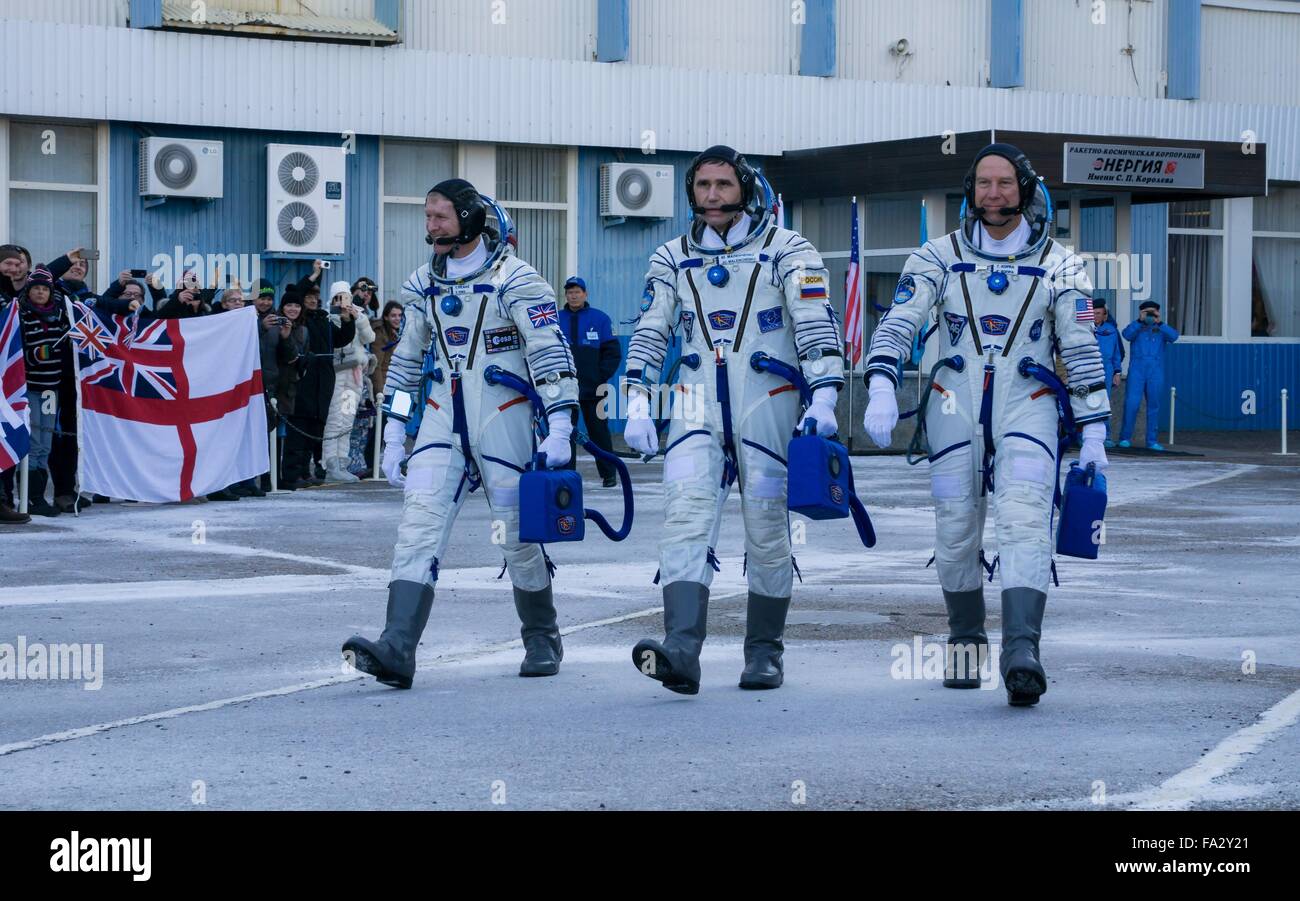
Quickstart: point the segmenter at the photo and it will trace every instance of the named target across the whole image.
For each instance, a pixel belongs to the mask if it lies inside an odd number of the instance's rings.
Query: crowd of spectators
[[[31,441],[28,456],[28,515],[18,512],[17,467],[6,470],[0,480],[0,524],[26,524],[31,516],[54,517],[112,499],[81,494],[77,487],[76,388],[66,300],[78,301],[104,314],[174,319],[219,315],[253,305],[257,309],[261,365],[268,429],[279,434],[277,459],[271,460],[279,489],[298,490],[316,485],[365,479],[373,472],[372,430],[387,368],[401,328],[402,306],[391,302],[381,309],[376,281],[367,277],[329,284],[327,301],[322,303],[322,280],[327,268],[315,260],[308,275],[280,289],[264,280],[250,286],[206,284],[200,273],[186,272],[169,292],[156,277],[141,278],[126,269],[100,294],[88,288],[87,273],[92,261],[80,248],[39,266],[23,246],[0,244],[0,321],[18,303],[30,416]],[[272,487],[271,471],[222,489],[192,502],[231,502],[265,495]]]

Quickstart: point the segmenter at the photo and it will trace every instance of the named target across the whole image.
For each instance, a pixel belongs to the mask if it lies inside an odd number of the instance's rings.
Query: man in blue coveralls
[[[1146,301],[1139,306],[1139,319],[1129,324],[1122,332],[1122,338],[1130,343],[1131,351],[1123,423],[1119,448],[1130,448],[1138,409],[1144,394],[1147,402],[1146,425],[1146,444],[1149,450],[1164,451],[1164,447],[1157,442],[1161,398],[1164,388],[1164,360],[1166,347],[1179,339],[1179,332],[1162,322],[1159,303]]]
[[[559,311],[559,325],[571,348],[576,366],[579,385],[579,402],[588,435],[599,448],[612,453],[611,438],[607,419],[599,415],[599,386],[606,383],[618,369],[621,361],[621,347],[613,333],[610,316],[588,304],[586,282],[575,275],[567,280],[564,287],[565,303]],[[606,460],[597,459],[596,463],[604,487],[617,486],[616,468]],[[576,468],[576,446],[567,468]],[[574,409],[574,425],[578,423]]]
[[[1112,389],[1118,386],[1125,354],[1122,340],[1118,329],[1109,317],[1105,298],[1094,298],[1092,302],[1095,324],[1095,333],[1101,354],[1105,375],[1105,382],[1108,398],[1113,394]],[[1108,436],[1103,445],[1108,448],[1114,447],[1116,443]]]

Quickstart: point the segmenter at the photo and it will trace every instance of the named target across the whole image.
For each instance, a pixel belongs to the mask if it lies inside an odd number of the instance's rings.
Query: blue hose
[[[630,533],[634,515],[634,504],[629,470],[621,458],[600,448],[586,436],[578,433],[579,444],[596,458],[605,460],[615,466],[619,473],[624,503],[624,518],[620,528],[616,531],[599,511],[584,508],[584,518],[591,521],[612,541],[623,541]],[[547,426],[544,404],[532,385],[525,380],[493,364],[484,371],[484,379],[490,385],[501,384],[514,390],[528,398],[533,408],[538,429],[545,437]],[[535,470],[545,469],[545,454],[537,453],[532,464]]]

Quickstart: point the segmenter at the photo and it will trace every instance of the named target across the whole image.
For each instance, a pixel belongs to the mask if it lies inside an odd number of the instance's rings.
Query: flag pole
[[[79,354],[76,348],[70,345],[70,350],[73,358],[74,372],[74,379],[76,390],[76,419],[77,467],[75,477],[75,490],[74,514],[79,517],[81,488],[83,483],[82,478],[85,455],[81,439],[83,434],[82,419],[83,400],[79,360]],[[64,337],[71,334],[71,328],[74,323],[74,311],[70,297],[65,299],[65,306],[69,321],[69,330]]]
[[[28,455],[22,459],[19,474],[19,485],[18,512],[22,514],[28,514],[29,498],[29,464],[30,456]]]
[[[855,427],[854,399],[856,375],[856,364],[853,358],[853,341],[845,334],[844,360],[847,364],[848,396],[848,447],[851,451],[854,447]],[[850,241],[856,240],[857,229],[852,226],[858,225],[856,221],[858,214],[857,199],[854,195],[851,204],[851,216],[855,221],[851,222],[851,234],[854,238]],[[845,301],[845,318],[847,323],[850,299],[846,294]],[[863,316],[861,311],[859,317],[859,326],[861,329]],[[862,278],[860,264],[859,265],[859,286]],[[850,247],[850,258],[856,248]]]

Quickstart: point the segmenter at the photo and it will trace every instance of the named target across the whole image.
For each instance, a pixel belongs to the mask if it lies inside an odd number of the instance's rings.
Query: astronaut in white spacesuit
[[[655,455],[660,443],[650,414],[648,390],[659,380],[672,332],[681,329],[683,357],[668,434],[664,471],[665,519],[659,554],[666,638],[637,643],[632,658],[639,670],[677,693],[697,694],[700,680],[699,656],[706,632],[707,608],[723,505],[733,480],[740,479],[749,594],[742,689],[778,688],[783,682],[783,631],[791,597],[793,574],[786,499],[786,447],[801,418],[800,395],[780,376],[751,369],[751,356],[760,351],[801,369],[814,395],[807,413],[823,436],[836,433],[835,402],[843,382],[840,331],[828,298],[829,277],[817,250],[805,238],[773,221],[771,188],[734,149],[716,145],[698,156],[687,171],[686,191],[696,217],[689,232],[659,247],[651,257],[639,321],[630,340],[625,385],[628,395],[627,443],[640,454]]]
[[[382,468],[391,483],[406,490],[394,558],[384,633],[376,643],[355,635],[342,648],[355,667],[394,687],[409,688],[415,668],[415,651],[431,609],[438,572],[459,509],[471,491],[483,487],[494,518],[505,523],[504,558],[510,576],[525,650],[520,676],[556,675],[563,654],[552,595],[549,563],[539,545],[519,543],[519,477],[534,455],[533,412],[527,400],[506,386],[486,382],[483,372],[493,364],[534,384],[545,404],[550,434],[535,450],[545,453],[548,468],[564,466],[570,458],[571,409],[577,406],[577,385],[572,355],[560,329],[554,291],[534,268],[514,255],[514,229],[504,211],[462,179],[451,179],[433,187],[426,200],[426,230],[436,253],[403,285],[404,325],[388,371],[384,401],[387,420]],[[424,404],[414,450],[405,454],[406,424]]]
[[[979,152],[965,180],[965,219],[958,230],[928,242],[908,258],[891,307],[875,330],[868,357],[869,402],[864,418],[865,429],[879,446],[887,446],[899,416],[895,393],[898,361],[910,351],[915,333],[932,322],[944,357],[961,356],[963,368],[935,368],[935,386],[923,414],[929,445],[929,464],[936,515],[936,565],[949,616],[949,665],[944,685],[960,689],[980,686],[979,669],[952,670],[954,648],[981,647],[968,661],[988,654],[981,572],[982,537],[987,500],[992,495],[1001,568],[1002,638],[1000,672],[1012,706],[1032,706],[1048,686],[1038,651],[1053,549],[1050,521],[1058,467],[1058,407],[1054,391],[1018,370],[1026,356],[1051,371],[1056,351],[1068,370],[1069,405],[1082,434],[1081,464],[1107,465],[1103,444],[1109,410],[1103,365],[1094,331],[1090,282],[1080,258],[1047,235],[1052,220],[1050,199],[1023,153],[1007,144],[993,144]]]

